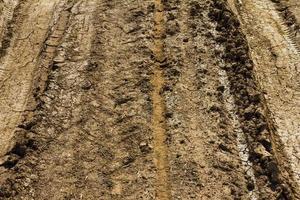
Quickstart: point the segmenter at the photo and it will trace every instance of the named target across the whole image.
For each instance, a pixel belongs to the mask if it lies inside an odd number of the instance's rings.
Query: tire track
[[[153,51],[156,61],[155,65],[153,69],[153,74],[151,82],[153,87],[152,96],[153,111],[152,122],[154,145],[155,164],[157,169],[156,195],[156,199],[167,200],[171,199],[171,192],[170,188],[169,177],[168,150],[166,144],[166,135],[165,112],[165,104],[164,99],[161,94],[162,89],[164,85],[164,78],[163,73],[160,66],[166,59],[164,52],[164,43],[163,39],[165,35],[165,23],[164,8],[161,0],[155,0],[154,23],[155,23],[154,30],[154,44]]]
[[[250,1],[244,0],[242,4],[246,7],[239,7],[239,11],[242,22],[243,33],[239,28],[240,24],[235,17],[227,7],[227,3],[215,1],[214,5],[220,12],[211,12],[211,18],[219,22],[220,26],[218,30],[220,33],[220,37],[216,39],[225,46],[225,61],[231,64],[226,69],[231,86],[231,91],[234,95],[239,117],[241,122],[242,128],[246,135],[250,151],[250,158],[254,167],[260,198],[265,198],[274,199],[278,198],[287,199],[295,198],[297,195],[297,189],[289,167],[283,150],[276,133],[282,134],[276,130],[275,125],[270,115],[269,109],[274,113],[273,107],[278,101],[278,96],[272,94],[274,89],[277,90],[275,94],[284,88],[280,83],[276,88],[274,85],[277,81],[284,82],[286,76],[293,75],[288,71],[295,68],[295,49],[287,39],[281,34],[284,34],[278,26],[278,22],[271,17],[272,13],[265,12],[262,8],[267,5],[260,1]],[[272,64],[272,58],[280,56],[281,52],[292,59],[288,61],[289,67],[274,68]],[[281,45],[281,42],[287,45],[285,51],[280,49],[284,46],[277,47],[276,43]],[[270,99],[265,100],[266,92],[273,97],[271,102]],[[276,53],[268,50],[268,45],[275,49],[278,48]],[[296,107],[292,98],[289,106]],[[282,126],[282,122],[276,120],[276,125]],[[286,109],[284,113],[288,113],[290,117],[296,115],[289,113]],[[287,129],[294,130],[295,127],[286,127]],[[273,70],[278,70],[276,74],[272,73]],[[228,24],[227,29],[222,28]],[[260,30],[261,35],[255,31]],[[233,36],[227,40],[228,35]],[[269,178],[265,180],[264,174]],[[261,80],[261,75],[266,76]],[[267,188],[265,183],[269,183]],[[235,48],[239,49],[236,53]],[[246,35],[248,40],[246,42]],[[279,61],[275,66],[280,63]]]
[[[29,148],[26,144],[19,144],[21,149],[25,149],[26,155],[16,166],[12,167],[10,172],[7,172],[1,176],[2,179],[7,178],[6,182],[1,185],[0,191],[2,196],[11,199],[35,198],[37,195],[39,199],[62,199],[65,193],[62,188],[56,190],[55,186],[59,186],[60,183],[52,179],[58,170],[52,164],[53,160],[49,162],[48,158],[53,158],[52,156],[57,152],[52,149],[52,152],[44,157],[47,149],[52,143],[56,135],[51,131],[54,127],[54,123],[48,123],[42,133],[37,130],[43,129],[43,126],[46,122],[44,118],[48,113],[44,112],[49,108],[49,98],[53,99],[60,98],[61,102],[74,103],[71,101],[81,94],[65,99],[59,93],[55,93],[55,97],[51,96],[53,94],[52,87],[60,87],[53,83],[53,79],[58,71],[63,67],[70,70],[64,74],[66,78],[77,75],[79,82],[81,77],[73,71],[80,65],[84,66],[84,61],[79,62],[77,57],[73,55],[69,58],[71,62],[66,61],[64,49],[72,44],[66,43],[66,39],[74,38],[79,39],[72,42],[78,42],[69,49],[80,48],[81,52],[80,56],[85,57],[89,50],[92,29],[91,28],[91,8],[95,5],[90,1],[91,6],[80,1],[72,0],[61,0],[56,4],[52,22],[49,22],[50,29],[44,42],[43,50],[40,54],[39,64],[34,81],[34,91],[28,94],[33,94],[38,106],[29,115],[20,127],[25,130],[30,141]],[[69,155],[68,142],[64,142],[64,148],[60,148],[65,154]],[[58,104],[51,104],[50,109],[56,109]],[[64,170],[65,175],[70,170],[67,166]],[[47,164],[41,167],[39,161]],[[76,84],[72,81],[71,85],[75,88]],[[53,118],[60,118],[59,113]],[[67,134],[70,140],[72,136]],[[64,162],[70,163],[70,159]],[[71,186],[66,190],[72,190]],[[51,174],[50,179],[47,174]],[[81,45],[76,45],[82,42]],[[89,12],[89,15],[85,14]]]
[[[14,197],[52,199],[74,198],[79,199],[155,199],[155,168],[153,158],[153,141],[151,127],[151,116],[150,79],[153,62],[150,46],[151,41],[150,37],[153,24],[153,11],[151,1],[133,4],[127,1],[90,1],[84,0],[77,2],[71,10],[70,24],[57,53],[48,78],[45,92],[40,96],[41,104],[35,112],[36,116],[29,131],[32,132],[34,143],[37,148],[36,152],[30,153],[12,169],[23,172],[10,177],[7,184],[11,184],[10,191],[20,193]],[[141,39],[136,40],[137,36]]]
[[[11,40],[13,36],[14,31],[16,31],[18,27],[13,27],[17,25],[18,18],[20,22],[20,20],[19,11],[21,10],[21,6],[19,1],[17,0],[12,0],[14,1],[7,2],[5,1],[1,3],[2,5],[2,10],[0,18],[0,42],[1,40],[0,49],[0,57],[2,57],[6,54],[6,50],[9,48]]]
[[[258,188],[255,177],[255,173],[253,167],[253,166],[250,160],[250,151],[247,142],[247,138],[241,127],[241,124],[236,113],[234,98],[234,97],[230,92],[230,83],[228,79],[228,77],[225,70],[224,69],[220,69],[220,81],[225,87],[224,94],[225,102],[225,106],[228,111],[234,127],[234,129],[237,134],[237,145],[244,173],[245,173],[248,180],[247,187],[249,191],[248,195],[247,197],[251,200],[255,200],[259,199],[259,195]]]
[[[287,27],[285,31],[287,35],[294,44],[298,51],[299,54],[300,52],[300,5],[299,1],[295,0],[286,1],[284,0],[279,1],[269,0],[270,2],[268,3],[275,5],[273,6],[277,11],[281,17],[282,25],[283,27]]]
[[[25,157],[29,157],[37,150],[35,132],[31,130],[36,123],[36,110],[43,104],[40,98],[47,86],[48,76],[49,72],[53,66],[53,59],[57,52],[57,47],[59,46],[60,42],[64,35],[69,20],[70,12],[66,9],[70,8],[70,1],[61,0],[58,4],[55,4],[53,11],[50,15],[52,20],[49,20],[49,28],[44,30],[47,32],[41,46],[40,51],[36,60],[35,68],[33,74],[30,85],[32,86],[28,90],[25,103],[24,104],[24,112],[20,112],[20,121],[15,125],[18,125],[15,132],[12,143],[12,151],[7,152],[5,156],[1,158],[0,170],[1,174],[0,179],[1,184],[0,191],[0,197],[10,197],[15,195],[19,188],[24,187],[25,182],[22,178],[24,175],[24,163],[21,162],[27,161]],[[16,165],[19,172],[15,171]],[[11,182],[12,178],[16,181]]]
[[[254,63],[256,76],[262,88],[265,92],[264,97],[267,104],[266,108],[268,113],[267,120],[270,127],[271,137],[274,153],[277,160],[283,177],[292,189],[295,196],[299,198],[299,185],[300,181],[299,162],[298,158],[300,154],[299,142],[299,101],[300,97],[299,88],[299,68],[300,59],[297,47],[293,41],[287,33],[288,28],[283,22],[281,17],[274,7],[273,3],[265,0],[261,1],[252,1],[244,0],[240,2],[238,12],[242,22],[242,28],[246,35],[249,42],[251,56]],[[257,30],[259,30],[259,34],[253,32],[253,27]],[[266,9],[270,12],[265,12]]]
[[[164,1],[167,18],[166,53],[168,60],[163,67],[166,83],[163,91],[166,101],[167,110],[166,112],[168,127],[167,131],[169,152],[170,172],[170,182],[172,186],[172,198],[177,199],[250,199],[253,188],[253,180],[245,174],[245,170],[241,167],[242,163],[237,144],[238,128],[232,117],[232,111],[228,108],[229,98],[227,92],[228,88],[223,80],[224,76],[221,72],[226,65],[220,56],[215,52],[223,52],[215,39],[217,24],[211,22],[208,16],[210,1],[184,1],[170,0]]]
[[[2,69],[6,72],[0,74],[1,84],[1,91],[0,106],[1,110],[0,121],[1,126],[0,130],[4,142],[0,149],[0,155],[2,156],[12,148],[14,142],[12,142],[14,135],[16,125],[20,122],[22,112],[24,112],[26,105],[27,97],[32,85],[32,81],[38,60],[47,32],[52,17],[52,13],[54,6],[59,0],[48,2],[40,2],[34,1],[25,3],[28,7],[27,11],[34,10],[31,14],[26,17],[15,35],[10,48],[9,48],[6,56],[1,61]],[[39,26],[36,30],[34,24],[38,24]]]

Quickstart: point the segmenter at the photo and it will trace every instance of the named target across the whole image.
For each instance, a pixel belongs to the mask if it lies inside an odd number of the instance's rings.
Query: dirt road
[[[299,15],[297,1],[253,0],[194,0],[190,1],[178,0],[52,0],[2,0],[0,4],[0,190],[0,199],[42,199],[101,199],[105,200],[142,199],[176,200],[201,199],[247,199],[251,200],[266,199],[300,199],[300,86],[299,70],[300,64]]]

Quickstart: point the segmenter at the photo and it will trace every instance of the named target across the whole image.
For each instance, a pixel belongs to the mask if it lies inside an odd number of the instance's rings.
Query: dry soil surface
[[[111,200],[187,200],[191,199],[202,200],[295,200],[300,198],[300,5],[296,0],[97,0],[1,0],[0,5],[0,200],[88,200],[92,199]]]

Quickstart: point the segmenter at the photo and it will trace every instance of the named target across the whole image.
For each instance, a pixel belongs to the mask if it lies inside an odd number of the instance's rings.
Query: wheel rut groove
[[[250,160],[253,164],[257,184],[260,198],[266,198],[273,199],[277,198],[288,199],[292,199],[296,198],[297,192],[293,178],[290,178],[292,174],[290,168],[281,164],[287,165],[287,162],[284,162],[286,156],[284,151],[280,147],[276,135],[277,130],[275,129],[274,122],[271,117],[269,108],[273,105],[266,101],[260,84],[265,82],[263,80],[257,79],[257,75],[260,69],[254,69],[255,64],[253,62],[255,59],[251,57],[253,52],[248,46],[251,42],[248,44],[246,37],[240,27],[240,23],[229,8],[225,1],[215,1],[214,6],[216,8],[211,10],[210,17],[219,23],[219,29],[218,27],[219,36],[218,40],[220,44],[224,45],[225,49],[223,56],[225,61],[228,65],[225,69],[228,75],[231,86],[231,92],[234,96],[238,115],[241,122],[242,129],[246,136],[248,145],[250,152]],[[235,48],[238,48],[237,52],[233,53]],[[267,183],[268,187],[264,187]],[[228,27],[223,28],[224,25]],[[264,88],[267,86],[263,84]]]
[[[281,16],[276,10],[273,3],[269,1],[249,1],[243,0],[240,4],[236,5],[237,14],[240,18],[241,23],[241,27],[247,38],[249,46],[249,52],[253,61],[256,80],[259,84],[261,89],[265,91],[263,95],[266,114],[266,119],[270,132],[270,137],[273,147],[274,157],[276,158],[281,175],[287,183],[295,197],[299,199],[299,161],[297,157],[299,157],[299,144],[297,143],[299,136],[299,111],[298,107],[299,97],[299,81],[297,77],[299,73],[299,54],[295,45],[295,37],[290,37],[287,33],[287,25],[283,23]],[[259,34],[253,32],[253,26],[259,30]],[[236,7],[231,4],[231,8]],[[295,20],[294,25],[298,24]]]
[[[274,1],[275,0],[270,0],[274,5],[274,10],[275,8],[281,17],[285,27],[286,26],[288,27],[285,29],[286,35],[294,44],[294,45],[297,49],[297,50],[300,55],[300,5],[299,1],[295,0],[288,1],[284,0]]]
[[[20,12],[22,8],[21,3],[17,0],[10,3],[3,3],[4,9],[3,7],[1,18],[1,34],[0,39],[1,43],[0,54],[0,58],[2,58],[6,53],[6,52],[10,45],[13,34],[17,29],[17,24],[20,24],[21,22]]]
[[[1,166],[6,168],[0,179],[2,183],[1,185],[0,196],[9,197],[13,198],[16,193],[16,189],[14,189],[19,183],[12,183],[10,178],[22,177],[16,172],[15,168],[22,159],[26,159],[27,154],[33,154],[37,149],[37,140],[33,128],[38,122],[37,112],[43,104],[41,97],[47,88],[48,76],[54,66],[53,60],[56,55],[58,47],[64,35],[67,28],[70,14],[70,12],[65,9],[72,7],[72,2],[60,1],[56,6],[56,11],[51,13],[51,18],[47,32],[38,53],[35,66],[36,66],[31,82],[24,106],[24,110],[20,111],[20,120],[17,125],[16,131],[14,133],[15,135],[10,143],[13,143],[11,150],[9,150],[1,160]],[[9,178],[5,178],[5,174],[7,177],[12,176]]]
[[[26,105],[28,100],[28,96],[32,88],[32,81],[34,77],[34,72],[36,69],[38,63],[39,57],[44,41],[47,36],[47,31],[51,22],[52,13],[52,9],[57,0],[47,4],[44,2],[40,3],[35,1],[33,2],[24,2],[24,15],[28,14],[29,10],[35,7],[44,12],[44,16],[40,17],[40,13],[37,10],[32,13],[32,17],[26,17],[22,19],[19,27],[14,34],[10,45],[5,55],[1,60],[3,72],[0,73],[1,83],[1,91],[3,95],[0,100],[0,104],[2,112],[1,116],[1,134],[3,134],[5,142],[1,147],[0,154],[3,155],[12,148],[17,124],[20,123],[22,112],[26,110]],[[35,29],[31,24],[36,23],[41,25],[41,29]]]
[[[167,200],[171,199],[171,193],[169,181],[169,169],[168,154],[168,150],[166,142],[166,132],[165,109],[165,101],[161,93],[165,82],[163,72],[161,68],[161,63],[166,62],[166,58],[164,50],[165,22],[164,7],[161,0],[155,0],[154,23],[154,45],[153,49],[154,59],[156,60],[155,64],[153,68],[153,73],[151,81],[153,89],[152,94],[151,93],[153,108],[152,121],[152,125],[154,142],[154,146],[155,162],[157,169],[157,177],[156,190],[158,199]]]

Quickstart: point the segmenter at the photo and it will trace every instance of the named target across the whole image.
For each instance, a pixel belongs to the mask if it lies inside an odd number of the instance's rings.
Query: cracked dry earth
[[[297,0],[50,0],[0,0],[0,200],[78,200],[82,199],[121,200],[153,199],[162,200],[228,200],[296,200],[300,198],[300,5]]]

